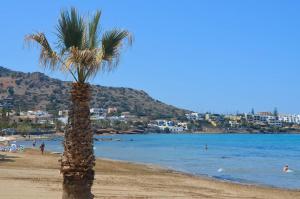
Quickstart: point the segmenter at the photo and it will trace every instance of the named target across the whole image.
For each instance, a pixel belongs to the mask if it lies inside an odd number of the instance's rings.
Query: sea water
[[[96,136],[96,138],[104,138],[110,141],[95,141],[94,147],[96,156],[104,158],[134,162],[158,165],[172,169],[196,175],[203,175],[219,179],[248,184],[264,185],[283,188],[294,189],[300,189],[300,135],[294,134],[142,134],[137,135],[126,135]],[[61,152],[63,149],[61,139],[50,141],[45,141],[46,146],[46,150]],[[287,164],[292,172],[285,173],[281,169]],[[30,146],[31,142],[20,142],[26,146]]]

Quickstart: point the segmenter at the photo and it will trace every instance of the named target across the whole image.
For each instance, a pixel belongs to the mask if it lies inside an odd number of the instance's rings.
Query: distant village
[[[179,118],[165,118],[149,119],[147,116],[139,117],[128,112],[119,112],[117,107],[110,107],[106,109],[102,108],[90,108],[90,117],[94,131],[99,134],[108,133],[144,133],[148,132],[167,133],[202,132],[239,133],[251,132],[255,133],[282,132],[300,132],[300,115],[292,114],[280,114],[275,108],[273,112],[254,112],[254,110],[248,113],[226,114],[204,113],[190,112]],[[17,111],[10,102],[10,98],[6,98],[0,101],[1,119],[0,126],[1,134],[28,134],[35,133],[37,134],[63,132],[68,122],[68,110],[57,110],[55,114],[51,114],[44,110],[37,110]]]
[[[191,113],[186,115],[189,121],[202,121],[208,123],[212,126],[221,130],[225,132],[299,132],[300,128],[300,114],[279,114],[276,107],[273,112],[257,112],[257,113],[253,110],[249,113],[225,114],[213,114],[207,113],[203,114],[199,113]]]

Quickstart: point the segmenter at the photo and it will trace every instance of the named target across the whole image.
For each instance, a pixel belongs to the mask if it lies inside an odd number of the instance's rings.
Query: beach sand
[[[96,168],[96,178],[93,188],[93,192],[96,198],[170,198],[174,198],[233,199],[295,199],[300,198],[300,191],[292,191],[262,187],[237,184],[219,181],[202,177],[196,177],[152,166],[135,164],[116,161],[97,159]],[[8,156],[3,160],[0,157],[0,198],[7,199],[57,199],[61,198],[61,185],[62,177],[59,172],[59,162],[58,164],[59,155],[49,154],[42,156],[38,151],[32,150],[27,150],[22,153],[6,153],[0,152],[0,154]]]

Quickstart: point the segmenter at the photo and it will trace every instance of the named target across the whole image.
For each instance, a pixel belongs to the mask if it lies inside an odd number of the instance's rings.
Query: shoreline
[[[143,164],[124,161],[97,158],[95,170],[96,172],[96,179],[93,187],[93,191],[97,198],[189,198],[212,198],[217,199],[234,198],[279,199],[283,198],[287,199],[300,198],[300,190],[293,190],[230,182],[205,176],[197,176],[151,164]],[[0,159],[0,187],[4,188],[0,193],[0,198],[9,198],[14,199],[21,198],[26,199],[39,198],[39,197],[47,199],[54,198],[60,198],[61,194],[61,176],[58,169],[59,165],[58,161],[59,155],[48,152],[43,157],[37,150],[27,149],[22,153],[8,153],[0,152],[0,154],[8,156],[3,160]],[[18,193],[12,191],[16,186],[19,188]]]
[[[293,188],[289,188],[284,186],[276,186],[269,184],[262,184],[257,182],[245,181],[241,180],[243,179],[233,179],[222,177],[214,176],[203,173],[197,174],[182,170],[178,170],[169,165],[170,166],[161,165],[152,163],[142,162],[132,161],[128,160],[124,160],[112,159],[98,156],[97,159],[105,160],[109,161],[120,162],[131,164],[142,165],[150,167],[154,167],[169,171],[169,172],[178,173],[185,175],[203,178],[219,181],[232,183],[237,184],[245,185],[262,187],[279,189],[286,190],[296,191],[300,191],[300,187]],[[49,141],[57,139],[59,136],[59,139],[63,137],[62,133],[58,135],[53,135],[51,134],[48,138],[47,135],[41,136],[32,136],[32,140],[27,140],[23,137],[19,136],[21,138],[13,140],[11,137],[7,140],[14,141],[21,141],[25,140],[27,141],[36,140],[40,141],[47,140]],[[121,141],[120,139],[106,138],[94,138],[95,141],[100,142],[110,142]],[[56,155],[60,155],[61,153],[62,152],[54,151],[48,151],[48,153]],[[176,135],[176,134],[180,135],[181,133],[166,133],[164,134],[167,135]],[[141,135],[158,134],[163,134],[165,133],[146,133],[148,134],[143,134]],[[209,135],[209,133],[196,133],[199,134],[204,134]],[[278,135],[284,135],[284,133],[278,133]],[[187,133],[189,134],[196,134],[194,133]],[[225,133],[220,133],[225,135],[227,134]],[[114,137],[115,134],[110,135]],[[33,149],[30,147],[26,149]],[[1,141],[0,143],[0,148],[1,146]],[[125,134],[128,135],[132,135],[130,134]],[[299,134],[294,134],[297,135]]]
[[[247,186],[251,186],[261,188],[265,188],[276,189],[286,191],[293,191],[300,192],[300,188],[295,189],[289,188],[278,187],[266,184],[253,183],[249,183],[245,182],[231,180],[223,178],[219,178],[205,174],[195,174],[183,171],[176,170],[175,168],[171,168],[157,164],[150,163],[138,162],[123,160],[113,159],[102,157],[96,157],[96,160],[106,161],[119,163],[128,164],[139,166],[145,166],[145,167],[158,169],[170,173],[185,175],[191,177],[199,178],[218,182],[222,182],[232,184]],[[44,151],[47,153],[53,155],[58,155],[58,156],[62,155],[62,152],[52,151]],[[24,149],[27,150],[31,150],[38,151],[38,149],[26,148]],[[1,150],[0,153],[1,155]]]
[[[179,135],[186,134],[192,134],[199,135],[203,134],[204,135],[215,134],[219,134],[230,135],[235,134],[256,135],[260,135],[258,134],[264,135],[268,134],[273,135],[285,135],[283,134],[289,135],[293,134],[298,135],[300,134],[300,131],[290,132],[258,132],[238,131],[227,132],[225,131],[197,131],[193,132],[186,132],[172,133],[156,132],[152,132],[132,133],[125,132],[123,133],[105,133],[99,134],[95,133],[94,136],[103,136],[124,135],[142,135],[157,134],[176,135],[181,134]],[[18,135],[14,135],[0,136],[0,144],[1,142],[10,141],[30,141],[35,139],[36,140],[50,140],[57,137],[63,137],[65,133],[55,133],[51,134],[45,134],[39,135],[29,134],[26,136]],[[27,137],[30,135],[30,138]]]
[[[224,178],[218,178],[204,174],[194,174],[187,172],[181,171],[163,166],[157,164],[128,161],[123,160],[119,160],[102,157],[96,157],[96,159],[113,162],[129,164],[140,166],[146,166],[144,167],[154,168],[165,171],[169,173],[179,174],[195,178],[197,178],[214,181],[217,182],[230,183],[228,184],[247,186],[259,188],[273,189],[285,191],[295,191],[300,193],[300,188],[295,189],[289,188],[278,187],[266,184],[251,183],[235,181],[226,179]],[[50,154],[62,154],[58,152],[57,152],[53,152]]]

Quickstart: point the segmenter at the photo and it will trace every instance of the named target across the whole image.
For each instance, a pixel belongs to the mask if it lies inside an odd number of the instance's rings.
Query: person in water
[[[43,156],[44,153],[45,146],[44,142],[40,145],[40,149]]]
[[[205,146],[205,150],[208,150],[208,145],[206,144]]]
[[[283,168],[283,172],[288,172],[289,170],[288,164],[287,166],[286,164]]]

